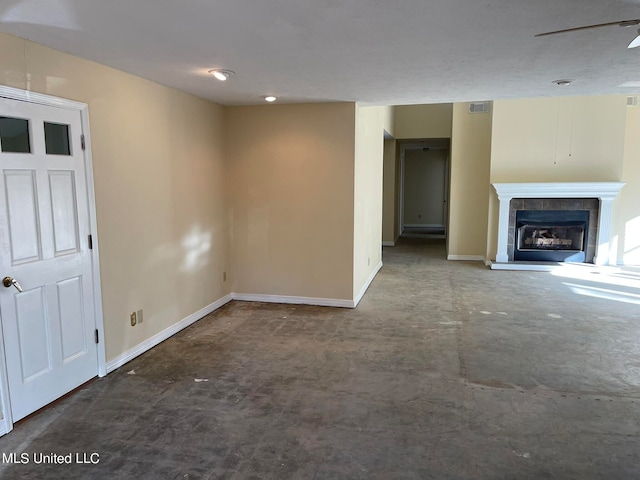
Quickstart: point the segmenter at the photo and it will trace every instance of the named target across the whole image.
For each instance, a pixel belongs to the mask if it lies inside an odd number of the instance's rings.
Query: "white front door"
[[[8,387],[13,421],[17,421],[96,376],[98,371],[91,255],[89,248],[89,207],[81,136],[82,128],[80,112],[71,110],[0,98],[0,300],[0,311],[8,378]],[[13,278],[17,285],[8,284]]]

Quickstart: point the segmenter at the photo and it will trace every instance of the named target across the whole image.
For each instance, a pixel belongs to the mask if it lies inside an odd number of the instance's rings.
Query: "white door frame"
[[[399,195],[398,200],[398,217],[397,215],[398,222],[397,229],[398,233],[398,237],[401,237],[404,232],[404,187],[405,165],[405,146],[401,144],[399,158],[400,164],[400,168],[398,186],[397,190]],[[396,237],[396,241],[398,240]]]
[[[93,171],[89,125],[88,104],[0,85],[0,97],[71,110],[79,112],[81,117],[82,131],[85,143],[84,157],[90,232],[92,239],[91,261],[95,315],[95,328],[98,332],[99,340],[97,347],[98,357],[98,376],[102,377],[106,375],[106,355],[100,277],[99,255]],[[2,403],[2,420],[0,420],[0,436],[12,431],[13,424],[8,387],[8,380],[7,367],[4,346],[4,335],[0,327],[0,399]]]
[[[402,235],[404,231],[404,199],[405,177],[405,152],[408,150],[421,150],[425,147],[436,149],[445,149],[449,151],[446,159],[444,180],[445,184],[443,209],[444,215],[444,226],[445,236],[448,236],[449,212],[448,204],[449,200],[450,164],[450,143],[445,147],[438,143],[431,146],[430,139],[424,139],[407,142],[401,144],[399,157],[400,165],[400,172],[398,186],[398,228],[398,236]]]

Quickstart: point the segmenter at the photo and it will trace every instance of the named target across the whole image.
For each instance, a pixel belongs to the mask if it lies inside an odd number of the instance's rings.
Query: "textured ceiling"
[[[625,47],[637,35],[636,28],[609,27],[538,38],[534,34],[587,24],[640,18],[640,0],[383,0],[1,0],[0,5],[0,30],[228,105],[260,103],[263,95],[275,94],[284,102],[356,101],[364,105],[408,104],[561,95],[578,95],[640,92],[640,88],[622,88],[617,85],[630,81],[640,82],[640,48],[630,50]],[[234,70],[236,74],[225,83],[214,80],[206,71],[216,67]],[[575,82],[567,87],[554,86],[552,80],[568,78]]]

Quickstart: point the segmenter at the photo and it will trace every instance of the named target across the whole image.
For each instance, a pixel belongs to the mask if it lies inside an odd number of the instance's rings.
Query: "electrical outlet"
[[[223,282],[226,282],[227,278],[227,276],[226,271],[223,271]]]
[[[130,322],[132,327],[136,325],[137,323],[137,314],[135,311],[130,314]]]
[[[137,323],[139,324],[143,323],[143,310],[141,309],[136,312],[137,319]]]

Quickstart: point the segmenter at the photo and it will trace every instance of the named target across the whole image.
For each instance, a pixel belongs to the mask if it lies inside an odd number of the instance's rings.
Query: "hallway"
[[[0,479],[34,478],[265,479],[378,479],[636,478],[640,467],[640,345],[640,274],[638,270],[568,266],[553,273],[491,271],[478,262],[449,262],[441,240],[404,239],[395,247],[384,247],[384,265],[357,309],[232,302],[104,378],[98,380],[21,423],[0,441],[0,453],[28,454],[29,463],[0,465]],[[35,464],[35,454],[99,454],[98,464]]]

